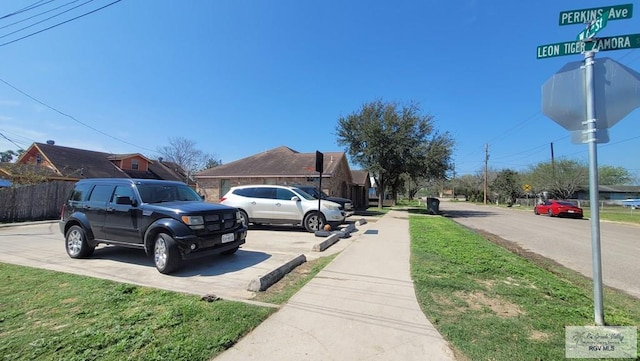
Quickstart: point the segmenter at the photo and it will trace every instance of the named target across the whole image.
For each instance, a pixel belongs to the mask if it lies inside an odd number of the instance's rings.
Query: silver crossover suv
[[[346,215],[340,209],[340,204],[324,200],[321,201],[320,212],[318,212],[318,200],[307,193],[295,187],[275,185],[247,185],[233,187],[220,199],[220,203],[226,205],[238,208],[241,216],[244,220],[246,225],[250,223],[256,224],[290,224],[304,227],[308,232],[314,232],[322,229],[327,224],[334,228],[343,223]]]

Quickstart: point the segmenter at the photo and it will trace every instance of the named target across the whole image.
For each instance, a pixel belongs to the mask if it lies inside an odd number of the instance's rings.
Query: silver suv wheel
[[[324,216],[318,212],[313,212],[306,215],[303,222],[305,229],[310,232],[315,232],[323,229],[325,222]]]

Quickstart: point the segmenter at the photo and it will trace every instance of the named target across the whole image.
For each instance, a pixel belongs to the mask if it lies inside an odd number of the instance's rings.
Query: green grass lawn
[[[204,302],[200,297],[69,274],[4,264],[0,264],[1,283],[0,288],[0,351],[3,360],[208,360],[229,347],[245,334],[266,319],[276,309],[228,301]]]
[[[640,224],[640,210],[638,209],[634,210],[630,208],[606,206],[599,209],[600,220],[619,222],[632,223],[636,224]],[[585,217],[590,218],[591,216],[590,208],[584,206],[583,213]]]
[[[276,311],[278,307],[262,307],[246,303],[221,300],[208,303],[197,296],[119,283],[112,281],[0,263],[0,361],[19,360],[155,360],[188,361],[209,360],[230,347]],[[266,291],[258,293],[254,300],[278,305],[284,303],[310,280],[337,255],[332,255],[304,263]]]
[[[409,217],[412,242],[411,270],[419,302],[425,314],[456,350],[460,360],[563,360],[565,355],[565,326],[577,326],[594,325],[593,290],[591,281],[576,273],[538,256],[523,257],[496,244],[446,218],[415,216]],[[604,295],[605,321],[608,325],[629,326],[640,326],[640,300],[617,291],[606,289]]]

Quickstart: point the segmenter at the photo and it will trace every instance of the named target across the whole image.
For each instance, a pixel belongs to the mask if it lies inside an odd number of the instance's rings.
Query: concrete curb
[[[325,250],[332,245],[338,241],[340,237],[337,233],[334,233],[329,236],[323,241],[314,245],[311,250],[315,251],[320,252]]]
[[[292,270],[301,264],[306,262],[306,256],[303,254],[301,254],[268,273],[256,279],[252,280],[248,286],[247,290],[254,292],[264,291],[283,277]]]
[[[14,227],[25,226],[41,224],[52,223],[57,223],[60,221],[56,219],[56,220],[33,221],[20,222],[12,223],[0,223],[0,228],[5,227]]]
[[[249,284],[247,289],[248,291],[257,292],[264,291],[277,282],[288,273],[300,265],[307,261],[305,255],[301,254],[285,263],[279,267],[264,275],[252,280]],[[312,247],[312,251],[321,252],[325,250],[338,241],[341,237],[341,235],[350,235],[350,233],[356,230],[354,226],[368,223],[365,219],[361,219],[350,225],[344,230],[347,232],[334,233],[330,235],[321,242],[316,244]]]

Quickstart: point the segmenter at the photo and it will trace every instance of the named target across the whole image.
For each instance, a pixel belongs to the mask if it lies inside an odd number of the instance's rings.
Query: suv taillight
[[[61,208],[60,219],[63,220],[64,220],[64,216],[66,212],[66,204],[63,204]]]
[[[226,197],[222,197],[221,199],[220,197],[220,202],[222,202],[226,200]]]

